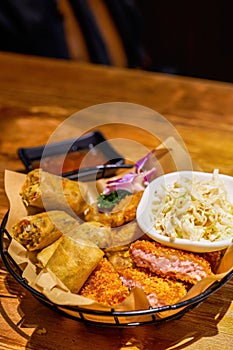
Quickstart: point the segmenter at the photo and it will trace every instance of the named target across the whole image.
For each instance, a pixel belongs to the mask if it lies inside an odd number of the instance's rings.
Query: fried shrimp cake
[[[182,298],[187,292],[185,285],[181,282],[170,280],[166,278],[159,277],[150,273],[148,270],[140,268],[122,268],[119,272],[122,281],[124,285],[128,287],[130,290],[134,287],[140,288],[144,291],[146,295],[148,300],[152,307],[159,307],[174,304]]]
[[[223,249],[223,250],[211,252],[204,253],[200,254],[203,258],[209,262],[213,273],[217,273],[218,268],[220,264],[222,258],[226,250],[227,249]]]
[[[96,301],[103,304],[107,306],[113,306],[118,304],[122,302],[129,294],[129,289],[124,285],[120,279],[119,275],[109,261],[105,258],[103,258],[83,286],[80,292],[81,295]]]
[[[164,247],[157,243],[144,240],[140,241],[137,241],[131,244],[130,249],[130,254],[135,264],[140,267],[146,268],[160,276],[166,276],[178,280],[184,281],[188,283],[194,284],[199,281],[203,278],[212,274],[211,268],[209,262],[202,257],[189,252],[168,247]]]

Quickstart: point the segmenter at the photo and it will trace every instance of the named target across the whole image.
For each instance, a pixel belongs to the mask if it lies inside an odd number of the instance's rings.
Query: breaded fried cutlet
[[[218,268],[220,264],[222,258],[226,250],[227,249],[225,249],[221,250],[212,252],[208,252],[200,254],[203,258],[209,262],[213,273],[217,273]]]
[[[81,289],[79,294],[86,297],[108,306],[113,306],[118,304],[122,302],[129,294],[129,289],[125,286],[123,284],[121,280],[119,275],[109,261],[104,257],[100,262],[96,268],[89,277]]]
[[[122,268],[119,272],[122,281],[124,285],[131,289],[135,287],[141,288],[145,293],[152,307],[159,307],[174,304],[180,300],[187,292],[185,285],[181,282],[170,280],[166,278],[159,277],[150,273],[148,270],[140,268]]]
[[[130,249],[130,254],[135,264],[139,267],[147,268],[152,272],[160,276],[164,277],[164,276],[189,283],[194,284],[200,280],[205,277],[213,274],[211,270],[210,263],[202,257],[189,252],[168,247],[162,246],[156,242],[152,242],[144,240],[139,240],[131,244]]]

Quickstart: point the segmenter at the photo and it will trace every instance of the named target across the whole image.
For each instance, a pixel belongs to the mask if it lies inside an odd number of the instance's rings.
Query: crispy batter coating
[[[161,276],[166,276],[178,280],[184,281],[193,284],[205,277],[212,274],[211,268],[209,262],[202,257],[193,253],[168,247],[164,247],[156,242],[152,242],[144,240],[139,240],[131,244],[130,249],[130,254],[133,260],[137,266],[147,268],[151,271]]]
[[[109,306],[113,306],[118,304],[122,302],[129,294],[129,289],[125,286],[123,284],[120,279],[119,275],[114,269],[110,262],[105,258],[103,258],[88,279],[82,288],[80,292],[81,295],[94,300],[105,305]]]
[[[123,284],[125,285],[130,289],[136,286],[142,289],[145,293],[152,307],[157,307],[175,304],[177,302],[184,296],[187,292],[185,285],[181,282],[171,280],[167,278],[158,277],[158,276],[151,274],[148,270],[140,268],[123,268],[119,271]]]
[[[94,205],[89,205],[87,209],[85,209],[84,216],[85,221],[96,221],[112,227],[117,227],[129,222],[136,218],[136,210],[143,193],[143,191],[142,191],[129,195],[122,199],[118,205],[113,208],[111,212],[100,212],[97,207],[97,203],[93,204]]]
[[[209,252],[200,254],[203,258],[209,262],[213,273],[217,273],[218,268],[220,264],[222,258],[226,250],[227,249],[225,249],[217,251],[211,252]]]

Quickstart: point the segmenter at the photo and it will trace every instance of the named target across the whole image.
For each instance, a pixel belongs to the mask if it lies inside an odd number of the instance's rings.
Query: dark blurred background
[[[151,70],[162,71],[196,77],[233,82],[233,0],[199,0],[191,1],[179,0],[175,1],[163,0],[136,0],[144,19],[144,38],[146,46],[151,56]]]
[[[233,82],[233,0],[131,0],[0,0],[0,51],[6,51],[67,59],[76,59],[82,61],[140,69],[229,82]]]

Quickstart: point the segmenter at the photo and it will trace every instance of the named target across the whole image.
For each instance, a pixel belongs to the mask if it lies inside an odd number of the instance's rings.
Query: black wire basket
[[[8,218],[8,212],[1,222],[0,239],[0,251],[2,259],[8,271],[18,283],[31,293],[35,298],[48,307],[62,314],[67,317],[84,323],[88,325],[115,327],[123,328],[150,324],[157,324],[180,318],[186,313],[193,309],[208,298],[212,294],[221,288],[233,275],[233,270],[227,274],[225,276],[220,282],[215,282],[204,292],[188,300],[171,305],[154,308],[150,308],[142,310],[128,311],[116,311],[113,309],[109,311],[98,310],[83,308],[76,306],[58,305],[52,302],[44,295],[29,285],[26,279],[22,277],[22,271],[8,252],[8,247],[11,240],[11,236],[6,229],[6,225]]]

